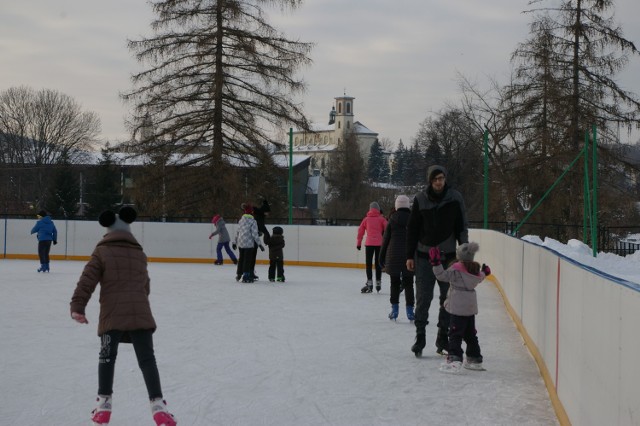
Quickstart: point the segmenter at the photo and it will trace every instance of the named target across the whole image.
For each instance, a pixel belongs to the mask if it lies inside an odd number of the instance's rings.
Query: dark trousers
[[[380,246],[365,246],[365,260],[366,272],[367,280],[372,280],[372,263],[375,258],[375,263],[376,281],[381,281],[382,274],[382,270],[379,262]]]
[[[254,248],[239,248],[239,258],[237,268],[237,275],[240,276],[248,272],[250,277],[253,277],[254,268],[255,264],[255,258],[253,258]]]
[[[429,314],[429,310],[434,294],[434,287],[437,282],[439,289],[439,302],[438,327],[442,333],[446,335],[449,325],[449,315],[444,308],[444,304],[449,288],[449,283],[445,282],[437,281],[430,263],[426,256],[415,256],[415,286],[416,294],[415,317],[415,324],[418,334],[424,333],[425,328],[428,323]],[[442,264],[447,264],[447,258],[445,258]]]
[[[466,354],[468,358],[474,358],[478,362],[483,362],[475,325],[475,315],[469,316],[461,316],[450,314],[449,343],[448,353],[453,360],[462,361],[463,352],[462,347],[462,340],[466,345]]]
[[[413,274],[409,272],[404,272],[398,275],[390,275],[390,304],[398,304],[401,288],[404,289],[406,306],[414,306],[415,301],[413,283]]]
[[[46,240],[42,241],[38,241],[38,253],[41,265],[42,264],[46,264],[50,263],[49,255],[52,243],[52,241],[50,240]]]
[[[275,259],[270,261],[268,273],[268,279],[273,281],[276,277],[280,277],[284,278],[284,273],[283,260],[281,259]]]
[[[156,398],[161,398],[162,394],[161,385],[154,352],[152,334],[152,330],[135,330],[126,332],[130,336],[139,366],[142,372],[148,394],[150,400]],[[98,378],[98,395],[112,395],[113,391],[113,387],[115,364],[119,344],[125,332],[117,330],[111,330],[101,336],[101,346],[99,355]]]
[[[220,243],[217,243],[216,251],[217,259],[218,263],[223,261],[222,253],[222,249],[224,248],[230,259],[235,263],[237,262],[236,256],[229,246],[229,242],[222,242],[224,243],[218,242]]]

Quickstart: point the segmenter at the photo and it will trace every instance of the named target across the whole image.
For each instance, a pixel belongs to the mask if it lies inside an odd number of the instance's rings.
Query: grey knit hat
[[[478,252],[479,248],[478,244],[474,242],[466,243],[459,246],[456,251],[457,259],[461,261],[474,261],[474,255]]]
[[[445,175],[446,178],[447,173],[446,169],[442,166],[437,165],[433,165],[428,168],[427,175],[427,179],[428,183],[431,183],[434,178],[439,174],[441,173]]]
[[[369,208],[371,209],[375,209],[379,211],[380,211],[380,207],[378,203],[375,201],[373,202],[371,202]]]

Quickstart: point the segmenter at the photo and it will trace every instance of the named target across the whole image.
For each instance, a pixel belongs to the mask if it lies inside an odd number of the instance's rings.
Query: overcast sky
[[[529,16],[521,12],[528,8],[527,0],[307,0],[298,10],[272,16],[271,23],[291,38],[317,44],[311,54],[314,63],[301,73],[309,88],[303,99],[306,113],[314,122],[326,124],[334,97],[345,94],[355,97],[354,110],[356,119],[396,144],[399,139],[411,143],[421,121],[444,107],[446,102],[456,102],[460,97],[455,75],[460,73],[486,87],[488,76],[504,82],[510,71],[509,56],[518,43],[527,39]],[[102,121],[102,139],[114,142],[127,139],[123,121],[129,108],[119,100],[119,93],[129,91],[131,74],[142,69],[127,49],[126,41],[150,34],[151,8],[146,2],[135,0],[0,0],[1,9],[0,20],[0,91],[15,86],[26,85],[36,89],[49,88],[70,95],[86,110],[96,112]],[[615,14],[625,36],[640,48],[640,0],[616,0]],[[640,60],[636,57],[618,78],[623,87],[640,95]]]

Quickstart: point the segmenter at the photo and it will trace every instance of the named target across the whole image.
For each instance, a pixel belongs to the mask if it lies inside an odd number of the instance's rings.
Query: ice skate
[[[469,370],[480,371],[486,371],[486,370],[483,366],[481,358],[467,357],[463,365],[464,368]]]
[[[223,263],[223,261],[221,260],[216,260],[214,263],[214,265],[222,265]]]
[[[46,271],[45,270],[45,265],[43,264],[41,264],[39,268],[37,270],[38,273]]]
[[[361,290],[361,293],[372,293],[373,289],[373,285],[372,280],[368,280],[365,285]]]
[[[101,426],[109,424],[112,406],[111,402],[112,398],[109,394],[108,396],[102,395],[98,395],[97,400],[97,406],[92,412],[91,420],[93,426]]]
[[[169,413],[167,408],[166,403],[162,398],[157,398],[151,401],[151,410],[153,418],[157,426],[176,426],[177,422],[173,414]]]
[[[460,372],[462,368],[462,362],[458,360],[454,360],[448,357],[446,362],[442,363],[439,369],[442,373],[456,374]]]
[[[276,280],[278,282],[285,282],[285,277],[283,276],[279,277],[277,277]]]
[[[376,289],[377,293],[379,293],[381,289],[381,282],[382,281],[378,280],[376,282]]]
[[[414,307],[412,306],[406,306],[406,311],[407,319],[410,321],[414,321],[415,317],[414,311]]]
[[[251,283],[254,281],[253,277],[251,273],[244,273],[242,276],[242,282],[245,283]]]
[[[399,305],[397,304],[392,304],[392,309],[388,316],[389,319],[394,321],[397,319],[399,310]]]
[[[414,352],[415,356],[419,358],[422,356],[422,351],[426,345],[426,337],[424,333],[420,333],[416,334],[416,340],[412,347],[411,346],[411,351]]]

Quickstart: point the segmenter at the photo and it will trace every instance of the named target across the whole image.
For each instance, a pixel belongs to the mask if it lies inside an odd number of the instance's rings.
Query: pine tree
[[[101,158],[95,172],[93,183],[91,186],[91,190],[87,192],[86,201],[88,205],[87,214],[90,217],[97,217],[103,210],[111,210],[122,201],[120,191],[118,171],[108,146],[101,150]]]
[[[158,150],[166,154],[170,165],[181,167],[202,166],[200,179],[193,179],[194,187],[182,187],[182,195],[191,197],[187,201],[192,207],[208,204],[213,208],[229,203],[229,194],[221,184],[227,177],[228,165],[232,163],[252,164],[264,147],[281,142],[274,130],[290,127],[309,129],[308,122],[296,98],[305,90],[305,83],[295,76],[302,66],[309,65],[311,44],[288,39],[268,23],[263,6],[274,4],[284,9],[298,7],[300,0],[276,0],[272,2],[241,0],[163,0],[151,4],[157,17],[152,24],[154,36],[128,42],[139,61],[149,64],[149,68],[133,76],[134,89],[123,96],[136,107],[131,121],[132,133],[137,136],[144,129],[152,129],[153,134],[129,145],[133,152],[149,155]]]

